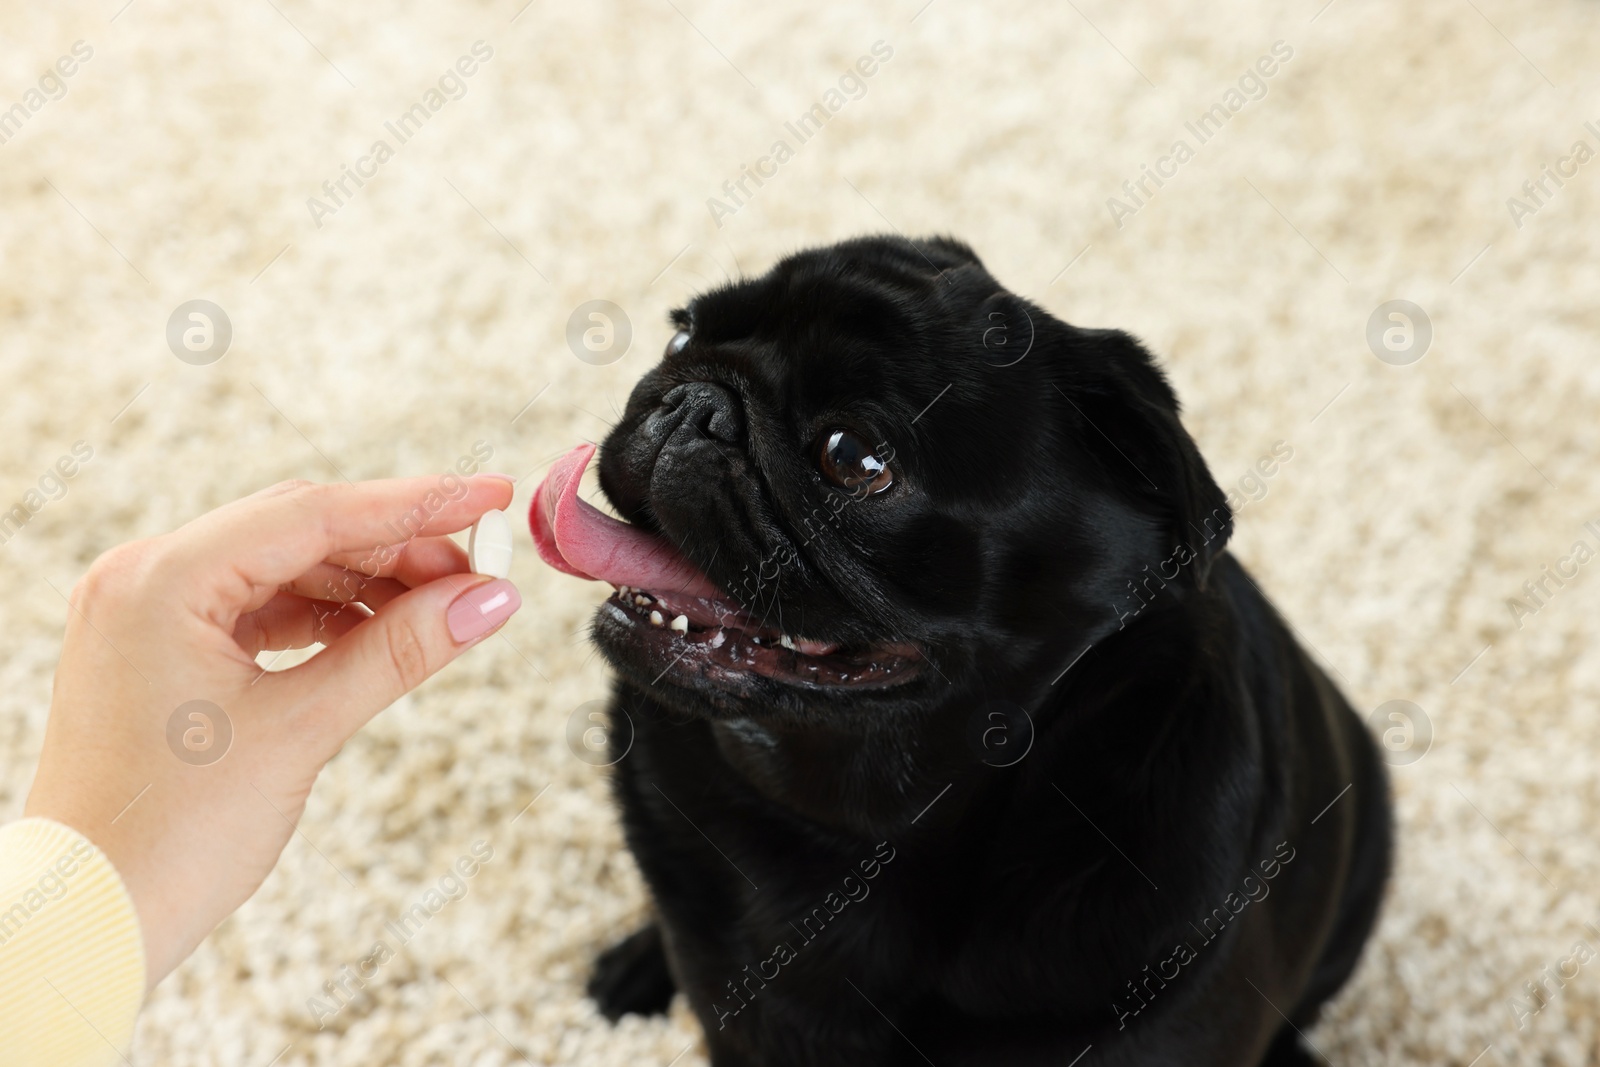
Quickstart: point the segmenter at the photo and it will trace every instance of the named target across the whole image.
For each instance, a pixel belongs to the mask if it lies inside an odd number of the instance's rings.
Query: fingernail
[[[516,483],[516,478],[507,474],[491,472],[483,472],[478,476],[482,477],[493,478],[505,481],[514,487]]]
[[[506,579],[496,579],[467,591],[451,603],[447,613],[447,626],[454,640],[460,645],[483,635],[507,619],[521,607],[521,598],[515,586]]]

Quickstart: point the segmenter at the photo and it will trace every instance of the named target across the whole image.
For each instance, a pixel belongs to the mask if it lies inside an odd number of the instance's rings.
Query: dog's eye
[[[867,495],[883,491],[893,483],[894,475],[886,461],[875,454],[865,440],[849,430],[838,429],[825,433],[821,440],[819,466],[824,476],[832,483],[857,495]]]
[[[668,356],[676,354],[682,350],[687,344],[690,338],[689,330],[678,330],[669,341],[666,347],[664,355]]]

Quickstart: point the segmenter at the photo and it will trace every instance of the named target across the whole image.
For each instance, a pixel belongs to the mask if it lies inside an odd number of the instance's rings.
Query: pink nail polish
[[[450,604],[447,614],[447,626],[454,640],[460,645],[481,636],[507,619],[521,607],[521,598],[515,586],[509,580],[497,579],[467,591]]]

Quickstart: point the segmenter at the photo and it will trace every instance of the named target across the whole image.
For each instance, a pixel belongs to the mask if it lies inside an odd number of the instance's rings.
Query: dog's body
[[[1349,975],[1372,926],[1390,862],[1386,776],[1362,724],[1223,545],[1232,526],[1225,502],[1179,422],[1172,393],[1140,347],[1121,333],[1073,329],[1004,291],[957,242],[868,239],[788,258],[765,277],[720,289],[693,302],[662,365],[642,380],[602,455],[601,484],[624,517],[666,539],[751,612],[725,631],[645,625],[628,588],[600,612],[595,637],[620,672],[612,718],[633,728],[614,780],[626,835],[653,894],[659,922],[605,954],[591,988],[607,1014],[661,1009],[677,987],[703,1022],[714,1067],[877,1064],[1236,1065],[1307,1063],[1296,1038]],[[780,651],[752,615],[785,634]]]

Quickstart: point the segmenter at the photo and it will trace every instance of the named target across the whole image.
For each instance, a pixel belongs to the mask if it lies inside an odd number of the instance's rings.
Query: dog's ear
[[[1104,470],[1116,476],[1137,496],[1152,502],[1165,521],[1172,558],[1198,589],[1204,589],[1212,563],[1228,541],[1234,525],[1231,509],[1194,441],[1180,421],[1178,400],[1166,379],[1142,345],[1124,332],[1111,330],[1074,330],[1069,327],[1067,363],[1071,378],[1056,388],[1069,403],[1067,414],[1078,421],[1080,443],[1101,455]]]
[[[915,240],[913,243],[918,249],[941,269],[949,269],[960,266],[975,266],[982,268],[983,264],[973,249],[963,241],[946,235],[938,235]]]

